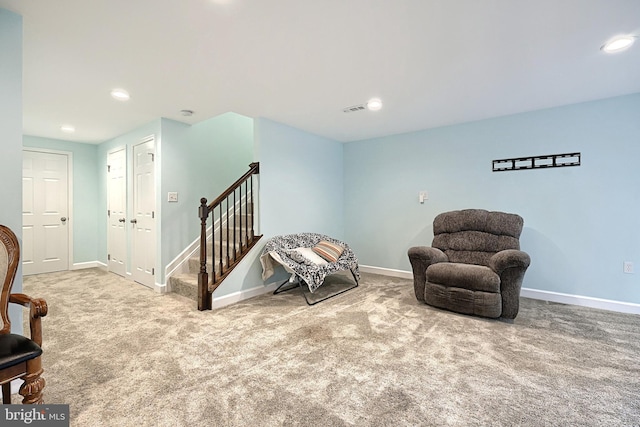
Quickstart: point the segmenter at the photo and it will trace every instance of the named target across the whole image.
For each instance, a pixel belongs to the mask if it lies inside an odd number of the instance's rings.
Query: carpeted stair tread
[[[185,273],[172,276],[169,279],[170,284],[171,292],[178,294],[191,299],[197,301],[198,278],[197,275]]]

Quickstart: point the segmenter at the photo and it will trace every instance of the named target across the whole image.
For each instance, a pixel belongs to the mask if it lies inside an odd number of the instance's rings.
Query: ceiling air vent
[[[366,105],[362,104],[358,105],[357,105],[345,108],[343,110],[344,113],[348,113],[362,111],[366,109]]]

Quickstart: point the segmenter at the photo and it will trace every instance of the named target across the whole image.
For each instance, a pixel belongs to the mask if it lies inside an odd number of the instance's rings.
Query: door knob
[[[136,224],[137,222],[137,220],[135,219],[133,219],[129,221],[133,224]]]
[[[121,218],[117,221],[124,223],[126,221],[125,218]]]
[[[60,217],[62,218],[60,219],[62,223],[63,221],[63,223],[67,221],[67,218],[65,217]]]

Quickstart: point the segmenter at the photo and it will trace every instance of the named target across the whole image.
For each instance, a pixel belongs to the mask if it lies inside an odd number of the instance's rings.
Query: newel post
[[[208,282],[208,275],[206,265],[207,256],[206,241],[206,237],[207,221],[209,214],[206,198],[201,198],[201,204],[199,207],[199,216],[201,220],[200,252],[200,270],[198,276],[198,310],[211,310],[211,301],[209,295]]]

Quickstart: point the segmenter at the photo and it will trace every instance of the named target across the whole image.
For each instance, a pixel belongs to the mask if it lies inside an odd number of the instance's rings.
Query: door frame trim
[[[51,154],[65,155],[67,158],[67,205],[68,218],[73,218],[73,221],[69,219],[67,228],[68,230],[68,254],[67,271],[71,271],[73,266],[74,259],[73,254],[73,225],[75,221],[75,217],[73,211],[73,152],[69,151],[50,149],[35,147],[23,147],[23,151]]]

